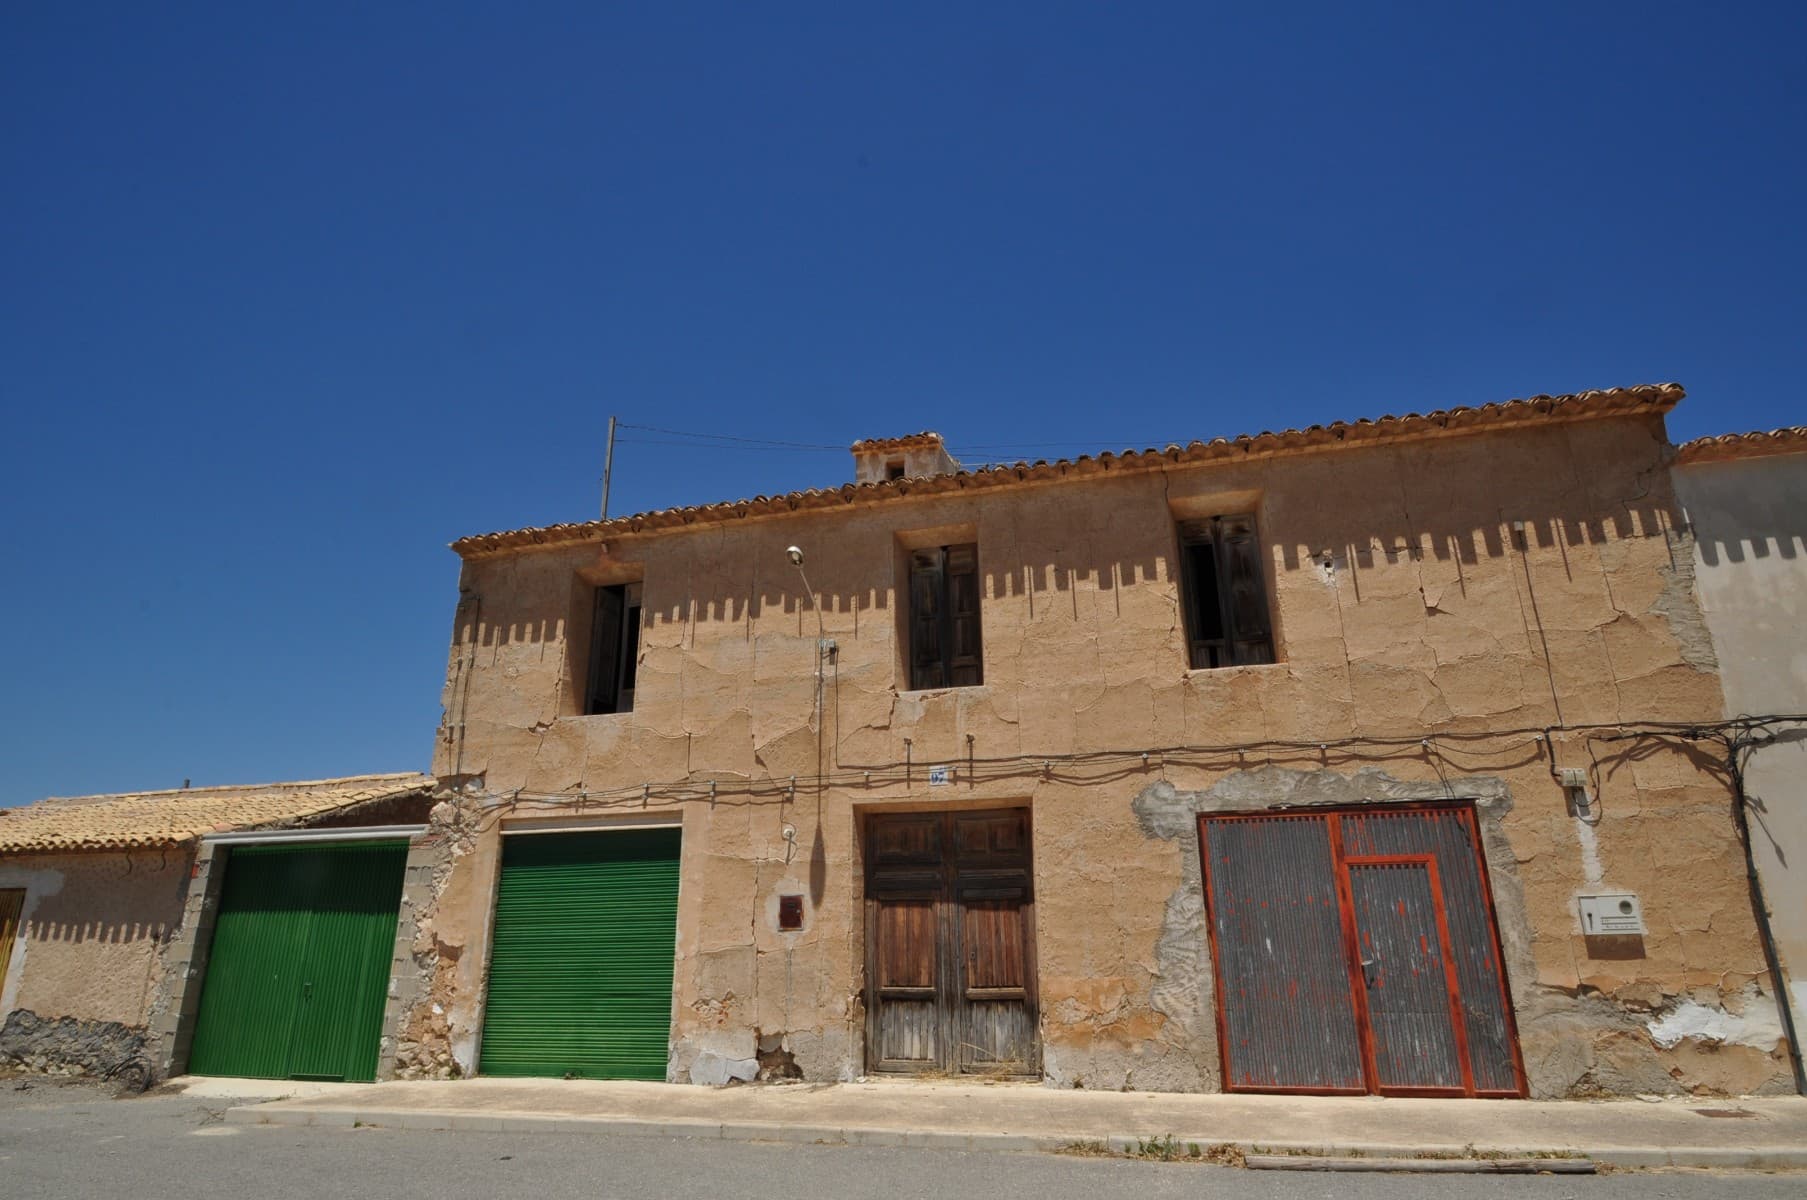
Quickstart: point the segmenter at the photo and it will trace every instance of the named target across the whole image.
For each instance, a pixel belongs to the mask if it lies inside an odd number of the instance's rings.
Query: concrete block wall
[[[156,1074],[161,1078],[184,1073],[191,1046],[224,873],[225,851],[203,841],[195,851],[178,931],[164,951],[164,982],[152,1010],[152,1030],[157,1048]]]

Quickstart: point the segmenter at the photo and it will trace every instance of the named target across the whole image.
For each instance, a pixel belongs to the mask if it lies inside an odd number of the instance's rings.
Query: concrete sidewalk
[[[1078,1143],[1108,1142],[1115,1150],[1164,1135],[1203,1147],[1231,1144],[1243,1151],[1396,1157],[1579,1155],[1617,1166],[1737,1169],[1807,1169],[1807,1098],[1549,1102],[1111,1093],[1052,1089],[1034,1085],[938,1081],[748,1086],[721,1089],[653,1083],[482,1078],[462,1081],[333,1085],[305,1095],[229,1109],[226,1121],[246,1124],[367,1125],[407,1129],[576,1132],[995,1150],[1056,1150]]]

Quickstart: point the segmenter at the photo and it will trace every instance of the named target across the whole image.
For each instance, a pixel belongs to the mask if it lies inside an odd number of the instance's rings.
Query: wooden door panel
[[[936,902],[933,898],[911,899],[886,898],[880,902],[877,930],[878,946],[878,983],[881,990],[898,989],[934,989],[936,981],[937,938],[936,933]]]
[[[1012,865],[1026,862],[1029,854],[1027,819],[1019,813],[989,814],[954,814],[953,823],[954,830],[953,843],[962,865]]]
[[[1004,893],[966,890],[960,893],[962,975],[959,1066],[967,1072],[1024,1074],[1034,1071],[1036,1015],[1027,887]]]
[[[886,1070],[931,1070],[941,1064],[940,1012],[935,1000],[914,1000],[886,998],[879,1026],[878,1054],[879,1068]]]
[[[1032,1074],[1036,1060],[1036,1025],[1033,1013],[1023,1001],[997,1001],[975,1000],[965,1004],[959,1061],[960,1069],[966,1074]]]
[[[936,814],[906,814],[873,821],[868,826],[868,856],[874,866],[892,866],[902,864],[939,864],[941,860],[941,822]]]
[[[873,1008],[869,1030],[875,1070],[920,1071],[937,1068],[946,1054],[941,1001],[940,906],[936,893],[911,896],[882,896],[871,901],[873,912],[869,961]]]
[[[965,955],[965,986],[968,991],[1010,989],[1020,992],[1027,986],[1027,968],[1022,898],[997,899],[975,898],[969,893],[962,898],[962,942]]]

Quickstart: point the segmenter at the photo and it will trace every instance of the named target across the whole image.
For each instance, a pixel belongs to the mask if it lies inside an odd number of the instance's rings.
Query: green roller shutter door
[[[504,841],[479,1071],[494,1075],[664,1080],[666,1074],[671,1026],[680,844],[678,829],[506,836]]]
[[[191,1073],[269,1078],[374,1079],[407,850],[404,842],[327,845],[249,845],[230,848],[189,1061]]]

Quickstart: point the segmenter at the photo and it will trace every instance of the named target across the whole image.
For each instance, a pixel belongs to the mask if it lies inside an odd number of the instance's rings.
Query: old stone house
[[[1692,532],[1698,596],[1719,664],[1727,718],[1807,713],[1807,426],[1700,439],[1680,447],[1673,472],[1676,490]],[[1779,968],[1785,979],[1796,1037],[1807,1024],[1807,721],[1751,730],[1739,749],[1752,845]],[[1744,1029],[1721,1014],[1697,1013],[1692,1015],[1699,1026],[1736,1038]]]
[[[256,786],[212,787],[54,799],[0,811],[0,1064],[114,1077],[137,1085],[168,1072],[173,1060],[235,1073],[291,1074],[288,1070],[240,1071],[243,1050],[260,1032],[273,1041],[282,1004],[291,1019],[345,1025],[332,1044],[374,1067],[380,1029],[325,1004],[334,991],[323,974],[315,996],[312,965],[327,949],[324,938],[310,961],[307,923],[294,920],[325,880],[313,868],[335,851],[359,853],[389,845],[396,893],[408,838],[422,828],[433,780],[418,774],[393,774]],[[341,969],[339,994],[371,997],[379,1019],[393,955],[398,897],[376,897],[368,914],[342,892],[330,901],[344,920],[363,921],[380,943],[363,975]],[[258,1007],[237,1002],[234,973],[281,956],[306,975]]]
[[[1789,1063],[1722,762],[1701,739],[1721,729],[1727,701],[1694,584],[1698,560],[1673,489],[1664,415],[1683,395],[1672,385],[1609,390],[1051,462],[961,470],[934,434],[858,443],[849,486],[467,538],[434,767],[439,805],[410,851],[391,1009],[398,1074],[608,1075],[708,1082],[762,1075],[988,1074],[1087,1088],[1287,1090],[1466,1096],[1788,1091]]]

